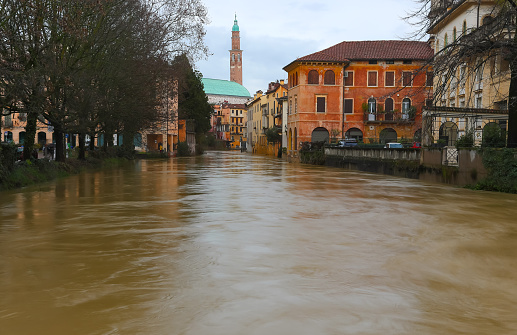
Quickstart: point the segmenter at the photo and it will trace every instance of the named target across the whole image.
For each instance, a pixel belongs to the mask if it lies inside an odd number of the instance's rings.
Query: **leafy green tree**
[[[181,119],[191,119],[195,121],[195,130],[197,134],[203,134],[207,132],[211,129],[211,125],[212,107],[209,103],[201,80],[202,76],[200,72],[193,70],[189,60],[185,54],[175,57],[174,66],[176,71],[178,82],[178,117]]]

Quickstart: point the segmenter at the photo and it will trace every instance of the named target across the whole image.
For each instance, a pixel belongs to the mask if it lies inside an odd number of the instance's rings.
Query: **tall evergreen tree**
[[[178,113],[179,119],[191,119],[195,121],[195,129],[197,134],[202,134],[208,132],[211,128],[212,106],[209,104],[208,99],[204,91],[204,87],[201,80],[202,76],[200,72],[193,69],[186,55],[184,54],[176,57],[174,62],[175,72],[177,74],[179,91],[178,102]]]

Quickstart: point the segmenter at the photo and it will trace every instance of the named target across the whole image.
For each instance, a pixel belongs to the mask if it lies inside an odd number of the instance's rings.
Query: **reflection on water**
[[[243,154],[214,152],[201,157],[160,161],[139,161],[125,168],[83,174],[32,188],[0,194],[0,327],[2,334],[310,334],[517,334],[517,255],[517,196],[458,189],[411,180],[319,167],[290,164],[274,159]]]

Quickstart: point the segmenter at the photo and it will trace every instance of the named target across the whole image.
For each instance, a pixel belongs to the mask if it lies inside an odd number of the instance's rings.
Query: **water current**
[[[252,335],[317,334],[517,334],[517,196],[469,190],[382,175],[289,163],[277,159],[232,152],[211,152],[200,157],[139,161],[122,168],[90,172],[19,190],[0,193],[0,335],[49,334]]]

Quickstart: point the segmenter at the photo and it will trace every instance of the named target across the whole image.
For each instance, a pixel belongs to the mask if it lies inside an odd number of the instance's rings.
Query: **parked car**
[[[385,148],[390,148],[388,149],[397,148],[403,148],[403,145],[400,143],[386,143],[384,147]]]
[[[421,148],[421,143],[419,142],[413,142],[413,144],[412,148]]]
[[[355,139],[346,139],[342,140],[339,140],[337,144],[337,147],[353,147],[358,145],[357,140]]]

